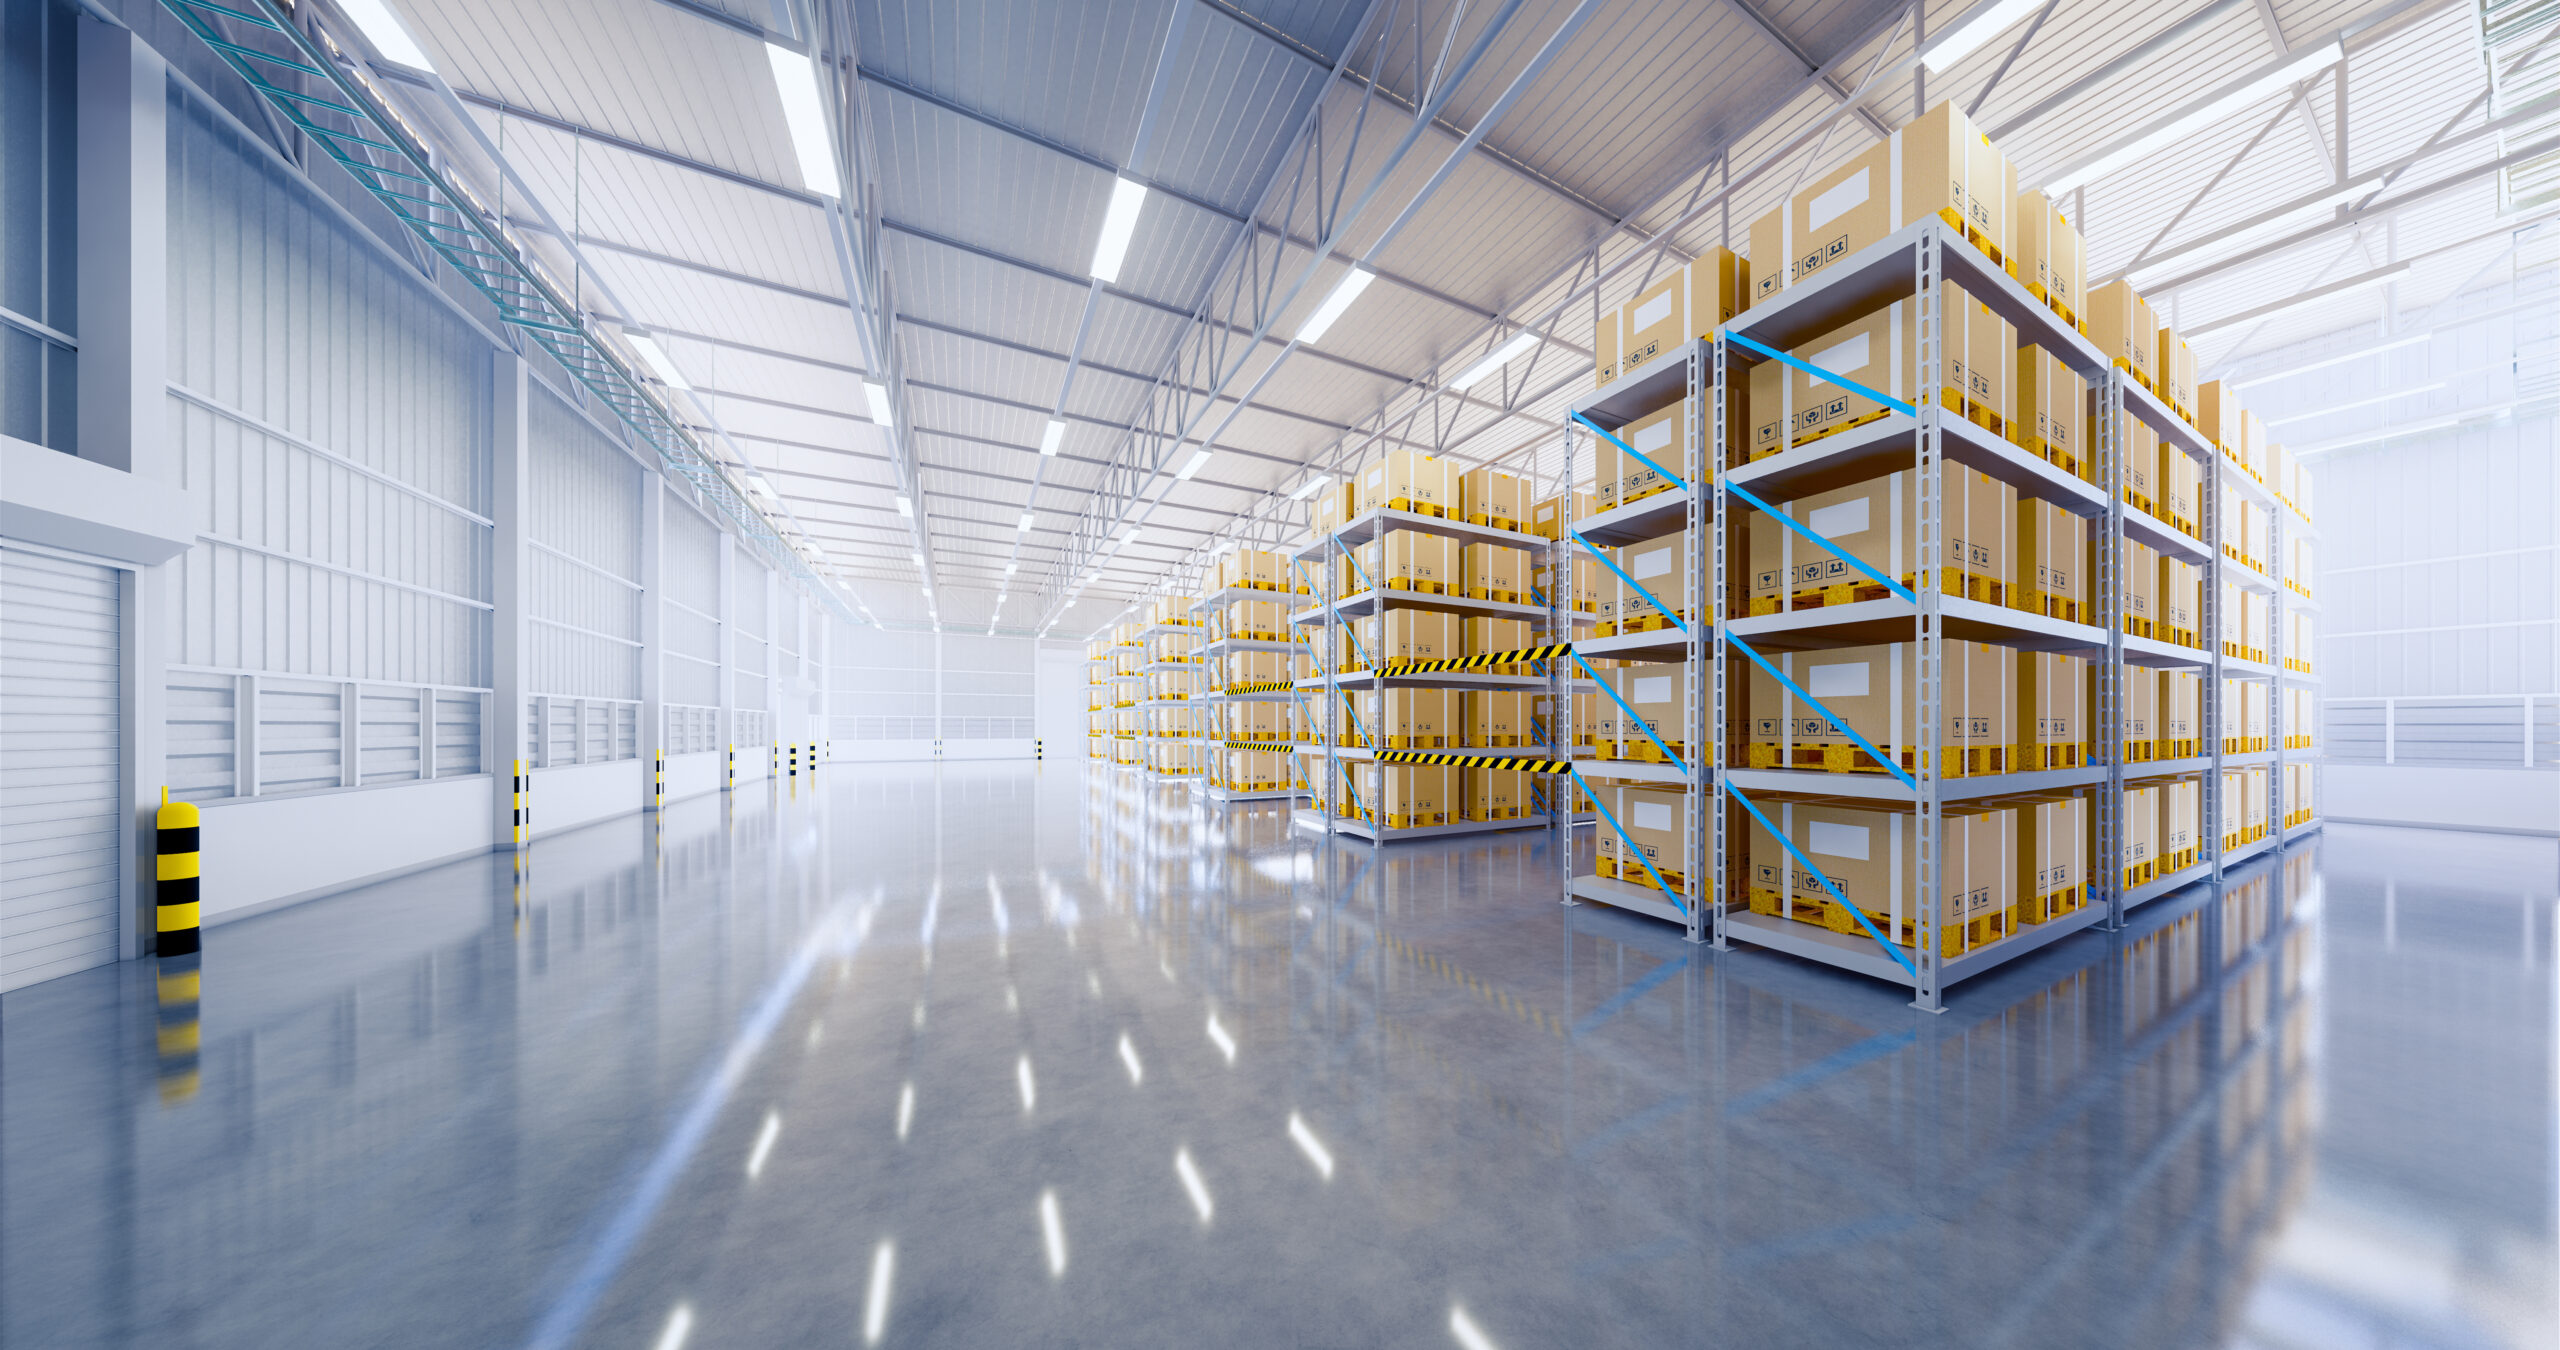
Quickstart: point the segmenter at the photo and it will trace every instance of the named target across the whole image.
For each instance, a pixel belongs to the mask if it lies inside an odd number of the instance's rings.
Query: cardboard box
[[[1384,825],[1392,829],[1420,828],[1450,824],[1449,805],[1454,797],[1453,769],[1437,766],[1368,764],[1353,765],[1364,806],[1381,817]]]
[[[2156,878],[2157,871],[2160,792],[2156,785],[2127,786],[2119,819],[2123,836],[2123,850],[2120,862],[2122,886],[2130,887],[2142,885]]]
[[[2160,813],[2156,836],[2160,868],[2164,876],[2195,865],[2202,857],[2201,812],[2201,779],[2183,775],[2160,783],[2157,791]]]
[[[1527,691],[1495,691],[1469,690],[1458,692],[1458,714],[1454,743],[1470,747],[1483,748],[1517,747],[1524,744],[1528,736]]]
[[[1454,464],[1408,449],[1394,449],[1359,471],[1358,511],[1385,508],[1445,517],[1459,510],[1459,489]]]
[[[1571,589],[1567,601],[1574,612],[1596,614],[1603,606],[1609,576],[1599,562],[1575,544],[1570,575]],[[1530,603],[1544,605],[1555,591],[1557,571],[1540,556],[1532,554],[1530,580],[1533,594]],[[1560,637],[1551,640],[1567,640]]]
[[[2231,390],[2227,381],[2215,380],[2198,385],[2196,410],[2192,422],[2206,440],[2226,451],[2239,445],[2242,437],[2243,406]]]
[[[1676,665],[1641,663],[1599,673],[1616,698],[1602,697],[1615,717],[1614,749],[1601,745],[1603,757],[1664,762],[1664,752],[1686,759],[1693,743],[1682,670]]]
[[[1691,400],[1684,399],[1618,427],[1612,434],[1635,454],[1630,455],[1606,438],[1594,438],[1597,471],[1596,488],[1600,510],[1613,509],[1673,488],[1675,476],[1688,479],[1689,454],[1685,439],[1690,422]]]
[[[1797,846],[1788,852],[1756,818],[1749,827],[1747,902],[1754,913],[1779,914],[1846,934],[1866,931],[1840,901],[1860,911],[1889,940],[1910,946],[1920,939],[1917,853],[1913,818],[1904,812],[1829,802],[1787,802],[1776,807],[1775,822]],[[1942,815],[1941,894],[1936,907],[1941,955],[1954,955],[2009,934],[2018,898],[2018,811],[2010,805],[1950,804]]]
[[[1526,775],[1519,770],[1487,767],[1466,767],[1458,771],[1459,819],[1485,822],[1522,818],[1528,798]]]
[[[2117,451],[2123,458],[2123,495],[2128,504],[2146,513],[2157,514],[2160,503],[2160,482],[2162,447],[2156,429],[2128,413],[2118,425]],[[2093,389],[2089,397],[2086,427],[2093,458],[2097,456],[2098,426],[2097,394]]]
[[[2191,758],[2204,754],[2201,710],[2202,676],[2190,670],[2160,671],[2158,687],[2158,759]]]
[[[2080,234],[2041,190],[2020,191],[2016,199],[2013,233],[2014,274],[2036,297],[2076,320],[2085,298],[2085,251]]]
[[[1623,317],[1622,311],[1613,309],[1600,315],[1595,322],[1593,345],[1595,353],[1595,388],[1604,387],[1615,381],[1620,373],[1619,354]]]
[[[1289,641],[1288,605],[1279,601],[1240,600],[1231,602],[1218,612],[1215,631],[1221,639],[1231,638]]]
[[[1351,620],[1349,635],[1357,640],[1345,642],[1342,654],[1346,671],[1462,656],[1457,616],[1445,612],[1415,608],[1393,608],[1381,614],[1367,615]]]
[[[1623,306],[1618,365],[1622,374],[1634,371],[1690,339],[1709,336],[1744,306],[1749,270],[1733,253],[1721,247],[1712,247],[1697,259],[1652,283]]]
[[[1915,591],[1929,585],[1987,603],[2008,604],[2016,572],[2018,513],[2016,489],[1975,470],[1944,461],[1939,465],[1939,517],[1944,549],[1934,576],[1923,579],[1912,552],[1918,536],[1917,476],[1911,469],[1776,505],[1811,532],[1880,573]],[[1883,597],[1890,592],[1836,554],[1755,510],[1746,514],[1749,564],[1747,606],[1752,615],[1782,612],[1816,602],[1833,605]]]
[[[1558,494],[1537,500],[1532,505],[1528,531],[1548,540],[1560,539],[1577,521],[1597,513],[1596,493],[1588,491],[1576,491],[1569,494]]]
[[[1943,101],[1881,143],[1810,183],[1786,204],[1754,222],[1750,234],[1752,303],[1769,300],[1916,220],[1935,214],[1997,258],[2010,258],[2017,197],[2016,170],[1954,104]]]
[[[2225,443],[2225,454],[2246,469],[2255,464],[2262,458],[2267,436],[2263,420],[2254,412],[2244,408],[2241,413],[2241,438],[2235,443]]]
[[[1460,502],[1465,518],[1474,523],[1509,529],[1524,529],[1531,518],[1529,482],[1518,475],[1487,467],[1467,471],[1460,476]]]
[[[2150,762],[2158,757],[2161,684],[2159,673],[2148,668],[2129,665],[2122,667],[2122,705],[2123,739],[2119,754],[2127,763]],[[2092,684],[2089,706],[2094,710],[2098,705],[2094,681],[2099,667],[2091,665]]]
[[[1610,551],[1617,568],[1601,579],[1607,591],[1599,614],[1604,625],[1616,625],[1611,631],[1636,631],[1646,626],[1671,626],[1663,616],[1677,614],[1684,622],[1699,611],[1689,589],[1690,578],[1684,565],[1686,530]]]
[[[2092,721],[2090,662],[2082,657],[2056,653],[2019,652],[2017,658],[2015,745],[2009,771],[2026,772],[2080,767],[2087,762],[2087,747]]]
[[[1356,691],[1355,702],[1361,727],[1377,746],[1392,749],[1447,749],[1451,720],[1449,703],[1451,691],[1439,689],[1394,688]]]
[[[2201,516],[2202,464],[2172,443],[2159,442],[2161,500],[2155,513],[2172,526],[2198,540],[2202,538]]]
[[[1492,543],[1473,543],[1463,546],[1460,573],[1464,584],[1456,589],[1480,599],[1508,600],[1525,604],[1529,588],[1528,572],[1529,554],[1527,550]]]
[[[2201,569],[2191,563],[2164,555],[2159,558],[2159,577],[2156,592],[2160,640],[2191,647],[2201,647]]]
[[[2093,622],[2087,565],[2092,555],[2087,521],[2052,503],[2032,498],[2017,499],[2016,607],[2048,617],[2083,623]]]
[[[2159,638],[2158,616],[2159,554],[2149,546],[2133,540],[2125,540],[2121,564],[2119,604],[2124,633],[2150,638]],[[2083,564],[2095,572],[2095,559],[2091,558]]]
[[[2012,401],[2015,418],[2013,439],[2018,445],[2087,481],[2094,481],[2094,465],[2087,441],[2087,387],[2081,377],[2050,351],[2029,344],[2017,347],[2017,377]]]
[[[2030,798],[2016,803],[2017,917],[2024,924],[2039,924],[2057,919],[2086,906],[2091,807],[2085,794]]]
[[[1727,759],[1738,767],[1820,769],[1834,772],[1883,770],[1848,732],[1853,731],[1910,773],[1919,769],[1917,644],[1898,643],[1771,655],[1772,663],[1812,700],[1801,698],[1756,664],[1750,665],[1743,710],[1746,745]],[[1939,774],[1946,776],[2007,772],[2018,698],[2018,654],[2005,647],[1944,640]]]
[[[1941,402],[1949,411],[1975,417],[2005,437],[2014,421],[2014,387],[2018,376],[2015,328],[1958,287],[1942,284],[1939,300],[1943,334]],[[1868,395],[1779,361],[1764,361],[1750,369],[1748,460],[1760,459],[1887,415],[1892,409]],[[1904,403],[1917,403],[1920,377],[1916,301],[1900,300],[1798,346],[1790,356]]]
[[[1330,536],[1361,511],[1359,483],[1352,477],[1327,483],[1308,500],[1310,531],[1317,536]]]
[[[1410,530],[1391,530],[1357,547],[1358,564],[1349,583],[1355,591],[1374,587],[1444,595],[1459,582],[1459,560],[1456,540]]]
[[[2197,364],[2189,344],[2172,329],[2164,324],[2157,329],[2157,349],[2154,369],[2159,383],[2158,392],[2161,398],[2183,417],[2191,417],[2196,406]]]
[[[1532,645],[1530,624],[1524,620],[1468,615],[1460,620],[1461,650],[1456,654],[1468,656],[1519,650]],[[1515,673],[1505,669],[1496,669],[1488,673]]]
[[[2083,316],[2087,335],[2114,365],[2129,372],[2147,388],[2158,391],[2158,329],[2152,308],[2127,281],[2119,280],[2095,291]]]
[[[1613,830],[1604,820],[1598,834],[1618,845],[1619,878],[1640,885],[1652,885],[1657,874],[1672,887],[1679,888],[1694,871],[1687,847],[1684,795],[1677,791],[1627,785],[1603,786],[1609,812],[1618,827]],[[1643,855],[1643,864],[1625,852],[1630,843]],[[1622,829],[1626,839],[1615,838]]]

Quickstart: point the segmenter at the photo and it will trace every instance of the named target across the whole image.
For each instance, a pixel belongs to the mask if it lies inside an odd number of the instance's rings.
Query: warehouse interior
[[[687,1347],[840,1344],[2552,1346],[2560,1322],[2560,0],[0,0],[0,1345]]]

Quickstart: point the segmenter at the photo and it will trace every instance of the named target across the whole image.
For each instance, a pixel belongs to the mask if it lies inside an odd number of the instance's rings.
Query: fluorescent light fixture
[[[839,196],[841,187],[814,66],[807,57],[767,42],[768,57],[806,190],[828,196]]]
[[[1209,450],[1203,449],[1195,454],[1177,473],[1177,480],[1188,481],[1210,462],[1212,454]]]
[[[2408,261],[2377,269],[2359,276],[2205,323],[2180,329],[2181,336],[2199,337],[2228,328],[2260,321],[2350,295],[2397,280],[2412,268]]]
[[[750,477],[748,483],[750,491],[763,497],[769,501],[774,499],[777,495],[767,479],[758,474]]]
[[[1141,528],[1134,524],[1125,527],[1119,537],[1121,543],[1126,544],[1138,541],[1142,533]]]
[[[1290,493],[1291,500],[1304,500],[1313,495],[1332,481],[1331,475],[1320,474],[1312,477],[1305,483]]]
[[[2290,447],[2297,457],[2319,454],[2366,444],[2450,428],[2475,419],[2488,419],[2514,410],[2523,401],[2510,400],[2505,402],[2469,408],[2426,420],[2377,428],[2368,432],[2301,447]]]
[[[911,499],[906,494],[899,494],[896,498],[896,506],[899,514],[903,517],[912,518],[913,510]]]
[[[924,565],[925,561],[924,555],[919,551],[911,551],[910,557],[912,562],[916,565],[920,567]]]
[[[1110,201],[1089,270],[1094,278],[1108,284],[1116,282],[1147,195],[1147,187],[1126,177],[1116,177]]]
[[[886,386],[877,382],[865,381],[864,388],[871,418],[876,423],[885,427],[893,425],[894,415]]]
[[[409,34],[387,0],[340,0],[340,7],[357,26],[374,48],[387,60],[418,69],[432,71],[434,67],[422,49]]]
[[[1062,420],[1050,419],[1046,424],[1040,442],[1040,453],[1044,456],[1054,456],[1058,454],[1066,425]]]
[[[633,349],[664,383],[676,389],[690,391],[692,387],[662,348],[649,335],[626,332],[625,337]]]
[[[2288,58],[2271,68],[2167,118],[2045,183],[2047,196],[2059,196],[2136,161],[2291,84],[2326,69],[2343,58],[2343,44],[2336,39]]]
[[[2349,402],[2326,405],[2316,409],[2279,418],[2266,419],[2265,424],[2270,427],[2328,416],[2333,414],[2442,390],[2449,387],[2450,381],[2439,380],[2434,382]]]
[[[2378,344],[2364,347],[2287,369],[2232,382],[2231,387],[2234,392],[2370,356],[2429,342],[2436,334],[2432,331],[2394,339]]]
[[[1524,330],[1449,382],[1453,390],[1463,391],[1494,373],[1511,360],[1527,352],[1537,345],[1540,339],[1536,331]]]
[[[1031,512],[1025,512],[1020,517],[1018,527],[1020,531],[1027,532],[1035,527],[1035,515]]]
[[[1374,273],[1355,264],[1297,332],[1296,340],[1304,345],[1317,342],[1342,315],[1374,278]]]
[[[2143,261],[2124,275],[2139,289],[2148,290],[2155,282],[2168,278],[2177,267],[2207,264],[2218,254],[2243,249],[2345,202],[2381,188],[2388,173],[2375,171],[2289,206],[2281,207],[2236,227],[2178,246]]]
[[[2044,0],[1995,0],[1942,35],[1933,38],[1921,53],[1921,60],[1931,72],[1942,72],[1960,61],[1991,38],[2037,9]]]

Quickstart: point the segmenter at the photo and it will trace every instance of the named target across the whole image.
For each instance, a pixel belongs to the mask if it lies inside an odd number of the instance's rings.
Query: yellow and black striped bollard
[[[163,787],[163,803],[156,817],[156,953],[163,956],[191,955],[200,951],[199,854],[200,816],[197,806],[187,801],[169,801]]]
[[[724,791],[734,791],[736,775],[735,763],[736,759],[736,751],[734,743],[726,745],[725,758],[725,774]]]
[[[529,818],[527,801],[528,783],[524,760],[516,758],[513,762],[513,844],[520,851],[528,842]]]
[[[791,777],[796,780],[800,771],[800,747],[795,743],[790,747],[789,760],[789,772]]]
[[[652,809],[662,811],[665,800],[665,753],[662,746],[653,753],[653,796]]]
[[[156,978],[157,1009],[156,1032],[159,1096],[165,1104],[192,1098],[199,1086],[201,959],[199,954],[160,957]]]

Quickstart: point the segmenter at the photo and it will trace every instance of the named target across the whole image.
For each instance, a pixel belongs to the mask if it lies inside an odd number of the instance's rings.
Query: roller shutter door
[[[0,546],[0,992],[116,960],[120,881],[120,586],[115,569]]]

